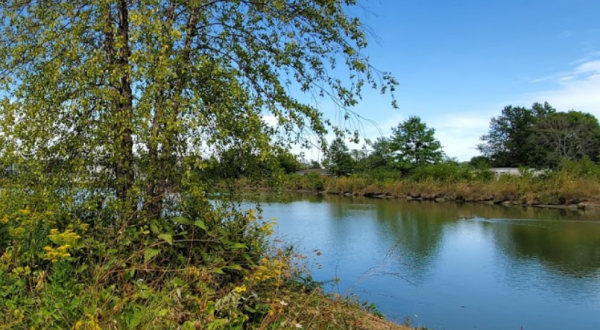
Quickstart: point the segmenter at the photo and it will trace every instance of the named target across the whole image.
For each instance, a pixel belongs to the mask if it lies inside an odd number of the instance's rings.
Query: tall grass
[[[397,174],[359,174],[348,177],[329,178],[293,176],[287,177],[285,187],[293,190],[311,190],[334,194],[349,194],[361,196],[368,196],[434,200],[444,199],[469,202],[508,202],[516,204],[533,205],[547,204],[552,205],[573,205],[585,202],[594,203],[600,202],[600,167],[586,159],[579,161],[564,161],[558,170],[534,173],[523,170],[519,176],[504,175],[496,177],[489,172],[471,169],[467,171],[463,166],[426,167],[403,177]]]

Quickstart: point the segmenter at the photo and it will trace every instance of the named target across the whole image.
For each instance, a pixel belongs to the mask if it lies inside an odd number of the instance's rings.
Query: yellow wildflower
[[[245,285],[240,285],[242,286],[238,286],[234,288],[234,291],[238,293],[243,293],[247,291],[247,289]]]

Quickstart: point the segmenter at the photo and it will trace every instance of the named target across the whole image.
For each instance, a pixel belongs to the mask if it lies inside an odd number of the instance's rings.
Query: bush
[[[475,170],[469,165],[464,165],[453,162],[443,162],[445,163],[434,164],[415,168],[410,172],[409,177],[412,180],[419,182],[419,181],[430,180],[454,182],[465,180],[470,180],[475,178]]]

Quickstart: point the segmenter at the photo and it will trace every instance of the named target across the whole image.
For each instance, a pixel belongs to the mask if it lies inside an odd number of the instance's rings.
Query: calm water
[[[276,217],[278,222],[276,237],[293,244],[317,261],[310,264],[316,280],[341,279],[337,285],[326,286],[329,290],[345,294],[353,294],[376,305],[388,318],[402,323],[408,314],[414,324],[437,330],[487,329],[498,330],[600,329],[600,220],[600,214],[582,214],[572,211],[535,209],[469,204],[415,202],[298,194],[285,196],[280,201],[263,206],[265,218]],[[312,249],[317,249],[322,253],[318,257]]]

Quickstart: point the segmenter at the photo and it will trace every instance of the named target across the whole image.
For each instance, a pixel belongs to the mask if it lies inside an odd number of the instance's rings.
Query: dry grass
[[[498,179],[486,180],[474,180],[448,181],[428,179],[420,181],[414,181],[409,179],[393,181],[376,181],[372,179],[361,177],[323,178],[322,187],[325,192],[333,194],[351,194],[357,196],[370,196],[385,195],[397,198],[413,198],[431,200],[438,198],[469,202],[511,202],[515,204],[534,205],[546,204],[551,205],[570,205],[584,202],[593,203],[600,201],[600,180],[589,178],[580,178],[561,171],[550,176],[537,178],[530,177],[504,176]],[[312,190],[310,186],[303,185],[301,180],[297,180],[289,188],[293,190],[298,189]]]

